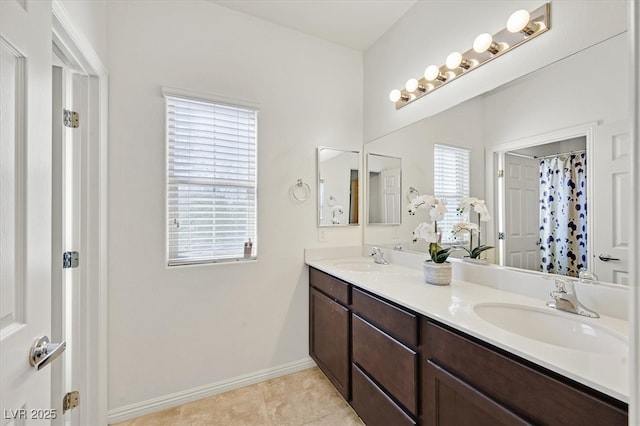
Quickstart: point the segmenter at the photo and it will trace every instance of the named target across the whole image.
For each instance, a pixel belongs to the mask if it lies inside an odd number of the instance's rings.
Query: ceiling
[[[418,0],[209,0],[214,3],[295,30],[360,51],[365,51],[397,21]]]

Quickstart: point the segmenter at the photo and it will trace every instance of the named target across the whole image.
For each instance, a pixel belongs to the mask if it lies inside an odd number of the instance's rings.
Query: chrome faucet
[[[598,281],[598,276],[594,273],[585,269],[579,271],[579,282],[583,283],[592,284],[596,284]]]
[[[389,265],[388,261],[384,259],[383,254],[380,248],[378,247],[373,247],[372,252],[372,253],[368,256],[373,257],[374,262],[378,264]]]
[[[578,301],[574,283],[566,278],[556,277],[554,279],[556,290],[551,292],[550,294],[553,300],[547,302],[547,306],[557,309],[576,314],[593,318],[599,318],[598,314],[586,308]]]

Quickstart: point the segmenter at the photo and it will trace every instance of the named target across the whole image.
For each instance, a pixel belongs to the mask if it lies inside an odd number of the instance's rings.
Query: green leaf
[[[494,248],[493,246],[483,245],[482,245],[473,249],[470,254],[470,258],[478,258],[481,253],[486,250],[488,250]]]
[[[444,249],[436,243],[430,243],[429,249],[431,260],[435,263],[442,263],[446,262],[452,250],[457,249],[454,247]]]

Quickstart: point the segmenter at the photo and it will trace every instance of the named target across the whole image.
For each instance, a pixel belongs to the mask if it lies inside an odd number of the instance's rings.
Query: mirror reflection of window
[[[463,233],[456,238],[451,231],[456,223],[468,221],[468,214],[459,215],[456,210],[463,198],[469,197],[470,189],[469,167],[470,151],[467,149],[438,144],[434,144],[434,196],[447,205],[448,211],[442,221],[437,224],[442,231],[442,243],[459,243],[468,241],[468,233]]]

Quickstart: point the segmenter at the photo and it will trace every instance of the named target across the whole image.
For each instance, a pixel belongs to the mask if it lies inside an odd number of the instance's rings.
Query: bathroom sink
[[[625,338],[618,334],[605,328],[595,325],[591,322],[582,320],[580,316],[572,318],[549,311],[521,305],[496,303],[482,303],[474,306],[474,312],[484,320],[502,329],[521,336],[553,345],[581,351],[604,354],[626,354],[628,350],[628,344]]]

